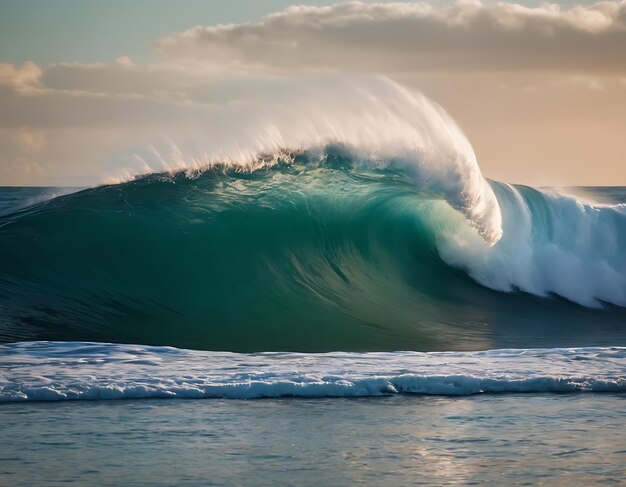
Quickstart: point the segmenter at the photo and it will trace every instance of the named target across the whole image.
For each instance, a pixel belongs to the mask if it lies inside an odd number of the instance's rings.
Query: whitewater
[[[183,350],[170,347],[70,342],[32,342],[0,346],[0,401],[39,401],[168,398],[219,398],[242,399],[290,397],[361,397],[400,394],[420,394],[457,396],[483,393],[594,392],[626,392],[626,348],[613,347],[609,348],[503,350],[457,353],[418,352],[301,354],[284,352],[248,354]]]
[[[250,171],[215,167],[193,176],[184,173],[148,175],[122,184],[92,188],[41,202],[0,215],[0,339],[5,342],[42,340],[120,342],[232,351],[436,350],[440,351],[621,344],[624,337],[626,218],[621,205],[626,191],[613,195],[614,203],[600,206],[557,192],[495,182],[490,183],[503,217],[501,238],[492,246],[463,215],[438,196],[416,187],[414,177],[395,167],[365,167],[341,148],[327,147],[322,156],[299,152],[268,167]]]
[[[482,174],[472,147],[454,121],[435,103],[384,78],[346,79],[291,86],[277,106],[255,100],[233,105],[218,134],[219,150],[209,150],[210,140],[199,155],[187,156],[178,148],[166,157],[154,147],[138,159],[142,165],[120,182],[79,190],[0,189],[0,400],[101,399],[135,397],[214,397],[355,396],[403,393],[472,394],[483,392],[623,391],[626,335],[626,188],[560,191],[487,180]]]

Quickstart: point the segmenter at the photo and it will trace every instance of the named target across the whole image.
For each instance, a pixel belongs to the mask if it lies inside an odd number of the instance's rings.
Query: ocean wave
[[[587,307],[602,307],[603,303],[610,303],[622,307],[626,306],[626,217],[619,204],[598,205],[552,191],[492,182],[503,212],[504,236],[495,248],[487,249],[469,232],[458,226],[454,234],[439,237],[438,248],[443,259],[451,265],[461,266],[479,283],[493,289],[507,292],[518,290],[544,297],[555,294]]]
[[[526,187],[491,182],[503,213],[503,237],[491,246],[438,194],[417,187],[413,176],[397,166],[365,164],[332,145],[320,153],[291,153],[269,166],[251,171],[218,167],[193,175],[184,173],[151,175],[122,184],[93,188],[40,203],[0,218],[0,341],[46,340],[109,341],[237,351],[284,350],[391,350],[406,346],[418,350],[482,349],[503,346],[580,345],[621,343],[626,295],[626,215],[610,206],[596,207],[566,196]],[[595,333],[595,343],[579,332],[585,328]]]
[[[349,353],[338,352],[322,354],[277,353],[240,354],[224,352],[205,352],[162,347],[97,343],[31,342],[0,346],[0,401],[41,401],[164,398],[220,398],[247,399],[271,397],[356,397],[401,394],[467,395],[484,393],[567,392],[626,392],[626,348],[532,349],[493,350],[480,352],[421,353],[417,352]]]
[[[448,115],[434,103],[385,79],[366,79],[356,87],[353,82],[330,80],[334,89],[291,93],[281,106],[266,116],[249,106],[252,122],[241,127],[237,143],[224,139],[221,150],[191,161],[176,152],[172,166],[159,156],[169,172],[144,175],[120,184],[92,188],[23,207],[9,195],[5,207],[0,206],[0,341],[65,340],[140,343],[241,352],[267,350],[392,350],[405,346],[417,350],[465,350],[515,346],[616,344],[625,341],[626,265],[626,191],[614,188],[613,202],[595,205],[564,194],[484,179],[469,142]]]
[[[502,234],[500,210],[492,189],[483,176],[471,145],[455,122],[442,107],[418,92],[408,90],[384,76],[341,76],[299,78],[295,84],[284,80],[276,84],[280,92],[279,102],[266,98],[260,100],[253,97],[232,105],[220,115],[219,127],[194,144],[203,148],[187,153],[172,141],[163,148],[152,147],[134,155],[140,166],[127,169],[122,181],[130,177],[157,172],[181,172],[194,173],[216,167],[249,170],[266,168],[291,157],[295,153],[315,154],[323,158],[328,147],[340,148],[345,158],[361,166],[398,168],[403,171],[420,190],[436,194],[461,213],[490,246],[498,241]]]

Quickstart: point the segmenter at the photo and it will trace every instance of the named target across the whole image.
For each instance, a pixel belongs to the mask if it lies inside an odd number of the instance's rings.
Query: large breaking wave
[[[251,172],[216,168],[195,177],[154,175],[120,185],[95,188],[48,201],[2,217],[0,248],[0,334],[5,341],[29,339],[94,340],[165,344],[196,348],[236,350],[473,349],[497,346],[535,345],[578,336],[584,344],[588,333],[580,333],[581,327],[600,334],[604,325],[611,336],[622,336],[624,313],[625,217],[616,207],[595,208],[571,198],[493,182],[503,212],[504,232],[499,242],[490,247],[463,217],[442,200],[417,188],[406,172],[393,168],[373,169],[357,168],[346,154],[328,149],[322,159],[311,160],[305,155],[294,156],[287,162]]]
[[[293,104],[279,118],[261,118],[241,132],[244,143],[192,162],[177,160],[170,172],[141,176],[124,183],[92,188],[0,215],[0,338],[4,341],[35,340],[79,340],[157,344],[216,350],[455,350],[517,346],[614,344],[623,341],[626,298],[626,216],[621,205],[595,205],[553,192],[484,180],[470,145],[453,121],[436,105],[389,82],[379,79],[373,86],[331,99],[332,110],[322,103]]]

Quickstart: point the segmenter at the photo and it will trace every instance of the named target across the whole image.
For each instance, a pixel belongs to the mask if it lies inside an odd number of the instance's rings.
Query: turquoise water
[[[245,352],[262,351],[307,351],[482,350],[487,349],[603,346],[626,345],[626,235],[625,188],[612,188],[604,193],[611,205],[593,206],[563,194],[492,182],[502,215],[503,236],[493,247],[486,243],[464,217],[438,195],[417,186],[409,172],[392,167],[368,168],[349,158],[331,154],[321,161],[305,159],[253,171],[215,169],[196,175],[151,175],[120,185],[93,188],[41,202],[0,215],[0,342],[44,340],[117,342]],[[13,207],[17,204],[14,192],[8,192]]]
[[[626,396],[610,394],[512,394],[456,398],[398,396],[383,398],[338,399],[190,400],[160,400],[0,404],[0,444],[0,484],[16,486],[45,485],[159,486],[171,485],[304,486],[365,484],[370,485],[622,485],[626,474],[626,443],[622,434],[626,418]]]
[[[482,181],[429,184],[402,165],[360,160],[328,147],[322,157],[300,152],[250,171],[218,166],[200,173],[155,174],[116,185],[79,190],[47,188],[0,188],[0,453],[1,485],[344,485],[357,482],[373,485],[510,484],[583,485],[621,483],[626,474],[626,442],[623,438],[626,363],[626,188],[574,188],[558,191]]]

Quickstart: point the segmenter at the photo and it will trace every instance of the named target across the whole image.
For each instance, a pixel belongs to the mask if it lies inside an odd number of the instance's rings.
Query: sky
[[[105,2],[90,0],[0,0],[0,58],[3,62],[18,63],[29,60],[41,65],[57,62],[95,62],[127,56],[139,62],[153,61],[158,57],[152,46],[155,40],[172,33],[179,32],[200,24],[207,25],[251,21],[289,6],[294,2],[278,0],[184,0],[179,2],[168,0],[109,0]],[[332,5],[333,1],[314,1],[311,5]]]
[[[353,91],[370,90],[370,96],[381,97],[370,78],[382,76],[414,92],[421,92],[439,104],[455,119],[473,146],[484,174],[497,180],[537,185],[626,185],[626,1],[548,4],[538,3],[481,3],[477,1],[415,3],[315,1],[296,8],[290,1],[146,0],[97,2],[82,0],[0,0],[0,185],[91,185],[146,171],[173,168],[242,143],[243,133],[253,139],[258,128],[281,126],[273,117],[285,117],[286,102],[309,114],[300,100],[307,98],[329,111],[339,111],[342,101],[328,93],[349,79]]]

